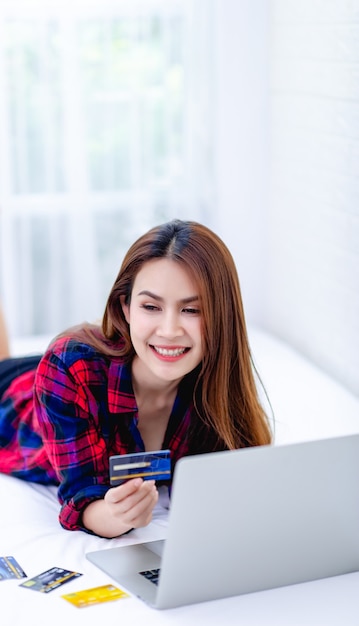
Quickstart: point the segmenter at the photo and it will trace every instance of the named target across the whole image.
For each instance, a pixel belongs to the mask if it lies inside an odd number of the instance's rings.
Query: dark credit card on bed
[[[116,486],[130,479],[140,477],[146,480],[169,480],[171,477],[171,463],[169,450],[158,450],[160,451],[144,452],[111,456],[109,460],[110,464],[110,482],[112,486]]]

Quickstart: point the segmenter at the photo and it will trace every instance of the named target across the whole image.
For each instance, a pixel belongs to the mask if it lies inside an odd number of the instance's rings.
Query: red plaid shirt
[[[123,359],[105,356],[89,346],[69,338],[62,338],[55,341],[41,360],[36,372],[32,371],[22,375],[14,380],[0,401],[0,471],[26,480],[48,484],[59,484],[58,497],[62,506],[59,518],[62,526],[70,530],[83,529],[81,515],[85,506],[92,501],[103,497],[109,488],[109,455],[143,451],[144,447],[137,426],[137,408],[131,381],[130,366],[124,363]],[[173,467],[179,458],[189,453],[188,436],[189,427],[195,414],[191,400],[193,385],[185,378],[180,385],[170,418],[163,444],[164,449],[170,448]]]

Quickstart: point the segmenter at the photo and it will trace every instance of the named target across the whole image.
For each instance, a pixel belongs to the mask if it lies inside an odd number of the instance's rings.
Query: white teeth
[[[156,352],[163,356],[170,356],[175,357],[180,355],[184,353],[186,349],[187,348],[183,348],[169,349],[153,346]]]

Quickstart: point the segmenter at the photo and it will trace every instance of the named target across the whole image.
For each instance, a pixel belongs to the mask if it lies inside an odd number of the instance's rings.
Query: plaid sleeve
[[[99,420],[99,406],[90,384],[96,364],[96,357],[89,351],[87,355],[69,350],[66,343],[62,349],[58,347],[46,353],[40,363],[37,371],[34,390],[35,417],[49,460],[60,481],[58,496],[62,506],[59,519],[61,525],[68,530],[86,530],[81,523],[82,512],[86,505],[94,500],[103,498],[110,485],[108,481],[108,457],[106,443],[103,438]],[[101,385],[101,377],[97,374],[95,378]]]

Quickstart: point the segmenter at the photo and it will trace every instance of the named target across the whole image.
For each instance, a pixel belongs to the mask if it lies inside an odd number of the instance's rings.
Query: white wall
[[[217,87],[218,207],[216,227],[232,251],[237,263],[248,321],[260,325],[285,340],[353,391],[359,394],[359,32],[359,2],[335,0],[216,0]]]
[[[268,316],[266,326],[291,343],[355,392],[359,393],[359,94],[359,3],[321,0],[273,0],[272,6],[271,88],[272,181],[269,242]]]

